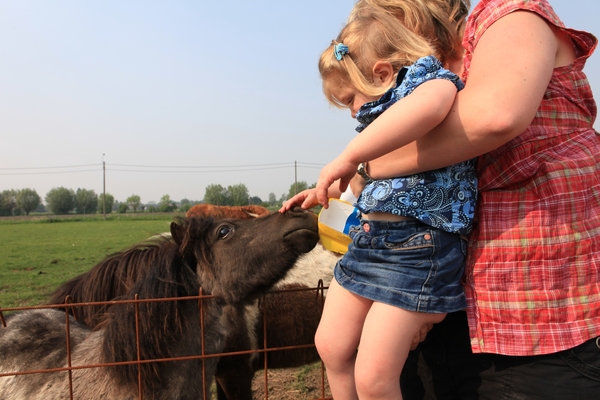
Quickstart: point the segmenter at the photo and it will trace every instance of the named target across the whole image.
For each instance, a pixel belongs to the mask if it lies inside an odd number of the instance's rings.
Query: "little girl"
[[[314,206],[320,189],[329,197],[336,197],[344,190],[357,171],[367,182],[355,206],[362,212],[361,223],[350,232],[352,242],[334,270],[335,277],[328,291],[323,314],[315,339],[318,351],[325,364],[332,393],[335,400],[356,399],[401,399],[399,378],[413,339],[422,326],[442,321],[447,313],[462,309],[466,305],[461,280],[467,244],[460,236],[471,232],[477,184],[473,160],[432,171],[384,180],[372,180],[368,174],[368,162],[415,140],[442,121],[449,111],[457,92],[464,86],[458,77],[443,67],[440,61],[449,59],[426,40],[401,24],[393,15],[374,7],[364,7],[356,12],[335,41],[322,54],[319,65],[325,96],[335,106],[348,108],[360,124],[357,129],[359,133],[339,156],[322,170],[317,187],[303,192],[286,202],[281,211],[301,204],[305,209]],[[327,208],[327,198],[319,200]],[[389,126],[388,121],[393,121],[393,130]]]

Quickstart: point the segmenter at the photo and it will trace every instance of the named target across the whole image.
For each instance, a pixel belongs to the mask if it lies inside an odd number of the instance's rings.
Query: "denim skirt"
[[[381,221],[361,220],[360,226],[352,227],[349,234],[352,239],[347,251],[337,264],[334,270],[335,280],[345,289],[362,297],[412,311],[432,313],[447,313],[466,308],[466,301],[461,280],[464,270],[467,246],[466,240],[459,235],[435,228],[416,220],[400,221]]]

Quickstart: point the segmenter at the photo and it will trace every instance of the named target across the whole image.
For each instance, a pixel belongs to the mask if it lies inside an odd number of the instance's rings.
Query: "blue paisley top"
[[[474,212],[477,196],[477,180],[474,159],[439,169],[408,176],[373,181],[366,186],[355,205],[362,213],[383,212],[412,217],[432,226],[453,233],[466,234],[472,230]],[[445,69],[434,56],[427,56],[416,61],[413,65],[403,68],[398,74],[395,87],[386,92],[380,99],[364,104],[355,115],[360,124],[356,129],[360,132],[395,102],[408,95],[422,83],[434,79],[449,79],[460,91],[464,86],[458,76]]]

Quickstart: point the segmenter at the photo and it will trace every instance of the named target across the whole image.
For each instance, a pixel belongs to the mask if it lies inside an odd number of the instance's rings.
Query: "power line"
[[[282,163],[260,164],[246,164],[226,166],[168,166],[146,165],[117,164],[115,163],[110,165],[128,167],[151,168],[192,168],[196,169],[211,168],[230,168],[253,167],[278,166],[293,166],[293,163],[287,162],[289,163]]]
[[[0,170],[25,170],[44,169],[56,169],[77,168],[84,167],[97,166],[101,166],[101,164],[86,164],[82,165],[60,166],[33,167],[16,167],[0,168]]]
[[[226,165],[224,166],[172,166],[150,165],[118,164],[106,164],[106,170],[116,172],[166,173],[215,173],[238,172],[245,172],[263,170],[272,170],[301,167],[311,169],[321,169],[325,164],[308,163],[300,162],[290,162],[288,163],[252,164]],[[69,173],[90,172],[98,171],[104,167],[102,164],[86,164],[84,165],[58,166],[32,167],[18,167],[0,168],[0,171],[23,171],[44,170],[37,172],[0,172],[0,175],[40,175]],[[76,169],[95,165],[99,169]],[[110,168],[111,166],[135,168],[137,169],[130,169]],[[50,169],[72,169],[64,171],[45,171]]]
[[[5,175],[3,176],[12,175],[40,175],[61,174],[73,173],[86,172],[96,172],[100,170],[100,168],[96,169],[81,170],[67,171],[63,171],[41,172],[30,172],[8,173],[0,173],[0,175]]]
[[[167,173],[171,174],[192,173],[216,173],[239,172],[243,172],[263,170],[269,170],[284,169],[293,168],[293,166],[288,166],[286,167],[282,167],[274,168],[276,167],[266,168],[252,168],[238,169],[216,170],[199,170],[185,171],[181,171],[149,170],[139,170],[117,169],[107,168],[107,171],[128,172],[154,173]]]

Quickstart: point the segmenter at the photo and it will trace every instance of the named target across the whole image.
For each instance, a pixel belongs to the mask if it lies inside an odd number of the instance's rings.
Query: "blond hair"
[[[335,106],[343,108],[348,106],[334,96],[338,91],[348,84],[352,85],[359,91],[369,96],[380,96],[390,88],[376,85],[373,80],[372,70],[376,62],[385,61],[391,64],[395,73],[405,66],[411,65],[420,58],[433,53],[433,48],[429,45],[428,41],[401,24],[393,15],[383,9],[376,7],[369,7],[354,15],[340,33],[338,37],[322,54],[319,63],[319,69],[323,82],[323,91],[329,102]],[[339,61],[335,55],[335,45],[341,43],[348,47],[348,52]]]
[[[470,7],[470,0],[358,0],[350,15],[349,21],[373,8],[383,9],[395,16],[406,28],[427,39],[434,49],[434,55],[445,65],[450,61],[462,58],[463,51],[462,42],[466,21]]]

